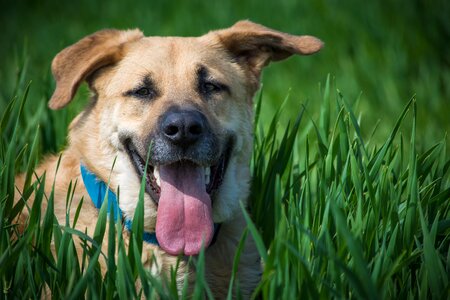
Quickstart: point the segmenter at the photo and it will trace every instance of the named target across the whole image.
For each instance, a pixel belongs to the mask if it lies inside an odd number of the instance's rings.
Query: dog
[[[76,208],[82,199],[93,199],[84,201],[76,227],[81,231],[93,236],[99,205],[94,198],[105,198],[94,191],[100,185],[107,186],[114,193],[121,187],[115,214],[121,216],[125,224],[132,221],[138,201],[142,177],[145,181],[144,208],[144,229],[156,242],[144,243],[142,262],[153,271],[156,259],[157,275],[168,271],[176,262],[178,256],[196,256],[205,246],[205,277],[214,295],[223,299],[227,294],[235,251],[246,224],[239,202],[245,203],[250,191],[250,168],[253,134],[253,96],[259,87],[261,70],[270,62],[283,60],[294,54],[309,55],[319,51],[324,44],[313,36],[297,36],[277,31],[249,21],[240,21],[229,28],[212,31],[200,37],[145,37],[140,30],[102,30],[86,37],[58,53],[52,63],[52,70],[56,83],[55,91],[49,102],[50,109],[61,109],[70,103],[82,82],[86,81],[92,93],[90,103],[69,125],[68,147],[62,152],[57,173],[59,156],[48,156],[35,172],[38,177],[46,172],[45,191],[49,194],[54,185],[54,211],[59,221],[64,222],[66,215],[66,195],[70,182],[78,182],[71,205]],[[253,239],[248,238],[241,254],[238,270],[239,285],[244,297],[249,297],[259,282],[262,270],[260,258]],[[182,261],[178,273],[181,284],[187,271],[191,275],[195,272]],[[21,187],[25,178],[21,175],[17,177],[17,187]],[[18,222],[25,224],[27,216],[23,214]],[[70,209],[70,218],[74,219],[75,209]],[[132,229],[128,226],[124,226],[124,232]]]

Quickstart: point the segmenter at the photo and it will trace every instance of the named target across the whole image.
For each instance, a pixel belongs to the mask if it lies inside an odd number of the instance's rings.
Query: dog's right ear
[[[60,109],[67,105],[73,98],[81,82],[98,69],[116,62],[120,60],[124,54],[124,46],[126,43],[138,40],[143,37],[143,33],[139,29],[125,31],[117,30],[105,30],[99,31],[82,39],[76,43],[66,48],[56,55],[52,63],[52,70],[56,83],[56,88],[49,102],[50,109]]]

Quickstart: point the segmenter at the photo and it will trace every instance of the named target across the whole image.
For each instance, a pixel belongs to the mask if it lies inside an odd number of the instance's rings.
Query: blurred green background
[[[51,95],[54,84],[49,71],[52,58],[62,49],[94,31],[105,28],[141,28],[146,35],[174,35],[183,36],[200,35],[210,30],[231,26],[237,20],[248,19],[285,32],[314,35],[325,41],[325,48],[318,54],[308,57],[295,57],[280,63],[270,65],[263,74],[264,96],[263,119],[269,117],[286,96],[290,94],[285,115],[285,121],[300,110],[300,104],[306,104],[308,113],[313,119],[319,114],[320,102],[320,83],[324,83],[328,73],[334,78],[333,88],[341,91],[349,102],[358,105],[355,109],[360,115],[364,134],[369,135],[379,121],[376,137],[385,139],[404,106],[413,95],[417,95],[418,111],[418,146],[433,144],[444,137],[450,126],[450,2],[446,0],[427,1],[423,0],[399,1],[318,0],[296,1],[292,0],[258,1],[119,1],[70,0],[48,1],[0,1],[0,19],[2,31],[0,35],[0,113],[4,110],[8,102],[32,80],[31,94],[28,103],[33,108],[25,112],[28,120],[25,125],[31,130],[38,125],[66,123],[51,129],[43,129],[44,151],[57,151],[65,142],[63,132],[71,118],[80,110],[85,101],[76,101],[61,113],[49,112],[46,108],[46,102]],[[78,94],[79,99],[86,98],[88,93],[85,86]]]

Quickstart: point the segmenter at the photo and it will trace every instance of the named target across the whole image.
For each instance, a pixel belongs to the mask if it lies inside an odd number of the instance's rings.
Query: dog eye
[[[220,85],[209,82],[205,82],[204,84],[203,82],[201,89],[204,94],[218,93],[218,92],[222,91],[222,87]]]
[[[139,89],[135,91],[134,90],[134,94],[140,97],[143,97],[151,95],[153,93],[152,90],[146,87],[144,87]]]
[[[139,87],[128,91],[123,94],[124,96],[138,98],[144,100],[149,100],[157,97],[158,95],[158,91],[148,85],[147,86]]]

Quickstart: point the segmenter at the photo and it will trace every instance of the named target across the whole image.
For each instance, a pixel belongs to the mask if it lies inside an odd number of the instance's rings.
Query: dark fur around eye
[[[143,87],[134,91],[134,95],[138,96],[139,97],[143,97],[150,96],[154,93],[153,90],[147,87]]]
[[[210,82],[203,82],[201,85],[200,90],[201,90],[203,94],[208,94],[221,92],[222,91],[222,87],[216,83]]]
[[[199,93],[204,97],[210,97],[223,92],[229,92],[229,88],[226,85],[219,82],[215,80],[209,78],[208,72],[206,68],[204,66],[200,66],[197,72],[197,88]]]
[[[154,86],[153,82],[147,77],[146,77],[140,85],[135,88],[132,89],[125,93],[125,96],[129,96],[145,100],[148,100],[156,98],[158,96],[158,92]]]

